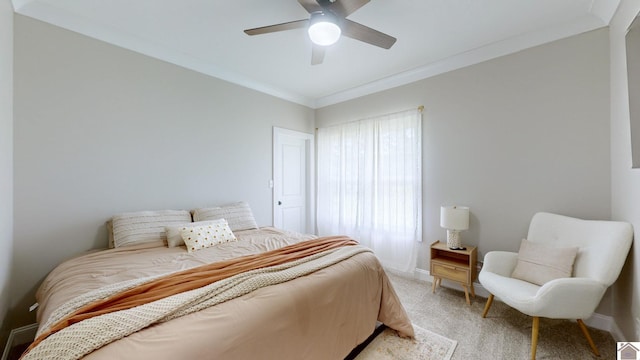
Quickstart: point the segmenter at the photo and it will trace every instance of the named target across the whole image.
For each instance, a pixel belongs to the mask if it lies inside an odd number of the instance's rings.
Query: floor
[[[532,322],[531,318],[495,300],[486,318],[480,317],[487,299],[479,297],[472,298],[471,306],[467,305],[463,290],[455,290],[456,284],[448,284],[443,279],[443,285],[450,285],[452,288],[440,287],[433,293],[429,282],[415,280],[389,274],[395,289],[412,321],[417,325],[459,342],[451,360],[474,359],[529,359]],[[567,320],[540,319],[537,359],[580,360],[584,359],[616,359],[616,342],[608,332],[590,328],[590,333],[601,354],[599,358],[593,354],[577,323]]]

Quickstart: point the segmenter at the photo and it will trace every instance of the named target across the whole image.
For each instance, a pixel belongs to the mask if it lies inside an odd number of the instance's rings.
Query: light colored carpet
[[[449,360],[454,352],[457,342],[422,328],[414,324],[415,339],[400,338],[394,330],[387,328],[374,339],[354,360]]]
[[[532,321],[529,317],[495,300],[485,320],[481,316],[487,298],[472,298],[471,306],[466,304],[464,294],[454,283],[449,283],[453,289],[441,287],[432,294],[430,282],[419,281],[389,274],[392,283],[406,310],[414,324],[458,342],[451,360],[482,359],[490,360],[499,359],[529,359]],[[575,321],[541,319],[537,352],[537,360],[616,359],[616,342],[608,332],[590,328],[591,335],[601,354],[600,359],[594,355]],[[443,285],[448,285],[443,279]]]

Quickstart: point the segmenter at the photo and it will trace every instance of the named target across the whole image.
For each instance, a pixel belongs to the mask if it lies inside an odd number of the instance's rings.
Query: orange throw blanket
[[[105,299],[89,303],[55,324],[47,331],[38,336],[25,352],[26,353],[50,335],[59,331],[68,326],[86,319],[117,311],[128,309],[180,293],[199,288],[244,272],[277,265],[296,260],[328,250],[340,247],[359,244],[354,240],[344,236],[331,236],[305,241],[274,250],[258,254],[245,256],[201,266],[175,273],[156,279],[132,289],[127,290]]]

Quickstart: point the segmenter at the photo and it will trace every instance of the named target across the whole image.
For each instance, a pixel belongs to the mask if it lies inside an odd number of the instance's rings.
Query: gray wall
[[[0,4],[0,349],[3,349],[8,333],[8,324],[5,320],[10,301],[10,273],[12,261],[13,231],[13,79],[13,9],[10,0],[2,0]]]
[[[272,193],[268,185],[272,175],[272,126],[311,133],[314,127],[313,110],[132,52],[16,14],[15,21],[15,138],[14,230],[15,234],[12,312],[15,326],[34,320],[27,312],[37,286],[47,273],[63,259],[90,249],[107,246],[107,236],[104,223],[112,214],[129,211],[161,209],[189,209],[240,200],[249,201],[259,225],[272,225]]]
[[[624,38],[628,26],[640,10],[640,2],[631,0],[622,0],[617,12],[611,24],[610,34],[611,76],[611,137],[612,219],[628,221],[633,224],[636,242],[639,238],[640,218],[640,169],[631,169],[631,146],[629,104],[625,45]],[[614,286],[614,319],[625,341],[637,341],[640,337],[640,289],[638,285],[640,280],[640,247],[636,243],[632,248],[619,280]]]
[[[565,39],[389,90],[320,109],[316,113],[317,127],[425,105],[423,124],[423,242],[419,251],[418,268],[429,269],[428,246],[437,239],[445,239],[446,231],[439,227],[439,209],[441,205],[467,205],[471,209],[470,229],[461,233],[463,242],[479,247],[480,256],[491,250],[517,251],[521,239],[526,236],[530,219],[535,212],[548,211],[589,219],[608,219],[610,215],[610,180],[608,31],[603,29]],[[605,305],[603,313],[611,312]]]

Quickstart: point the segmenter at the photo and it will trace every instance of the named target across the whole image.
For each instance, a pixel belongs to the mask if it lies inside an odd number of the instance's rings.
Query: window
[[[344,234],[352,237],[372,249],[385,267],[404,272],[412,272],[415,267],[415,254],[416,242],[421,240],[421,116],[420,110],[411,110],[330,127],[318,129],[318,193],[317,224],[320,235]]]

